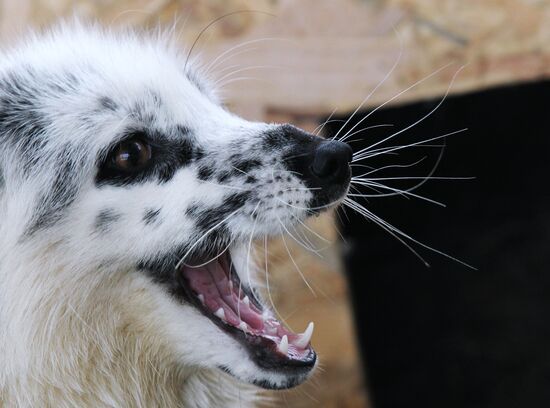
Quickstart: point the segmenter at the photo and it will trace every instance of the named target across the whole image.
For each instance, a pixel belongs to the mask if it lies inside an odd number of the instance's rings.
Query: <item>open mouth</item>
[[[181,265],[177,273],[179,283],[184,289],[186,300],[192,304],[214,323],[242,344],[248,351],[253,361],[260,367],[264,369],[296,377],[296,383],[315,366],[316,354],[312,348],[310,342],[313,331],[313,323],[310,323],[303,333],[293,333],[268,310],[263,307],[253,290],[241,281],[231,258],[230,251],[226,250],[223,254],[212,260],[205,262],[194,261],[192,265]],[[220,367],[230,373],[230,367]],[[286,387],[295,385],[291,380]],[[269,384],[257,384],[268,388]]]

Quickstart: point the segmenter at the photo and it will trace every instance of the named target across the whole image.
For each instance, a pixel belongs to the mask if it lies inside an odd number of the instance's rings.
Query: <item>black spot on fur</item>
[[[214,173],[214,168],[210,166],[206,166],[204,165],[199,168],[197,175],[198,178],[205,181],[211,179]]]
[[[21,156],[21,163],[26,171],[35,164],[45,143],[44,137],[45,129],[48,123],[41,111],[36,98],[41,92],[36,86],[27,82],[24,76],[14,73],[8,73],[0,79],[0,141],[8,141],[17,146]]]
[[[103,209],[97,214],[95,221],[95,228],[97,231],[104,232],[108,230],[114,222],[120,219],[121,215],[112,209]]]
[[[288,124],[284,124],[273,129],[267,131],[263,133],[262,138],[263,144],[266,150],[276,150],[287,147],[298,148],[307,148],[311,143],[321,139],[314,136],[300,129]]]
[[[230,172],[221,172],[216,175],[218,183],[219,182],[222,183],[228,180],[233,174]]]
[[[245,174],[254,169],[261,166],[262,164],[263,163],[259,160],[253,159],[249,159],[251,160],[243,160],[237,161],[233,163],[233,167],[238,171]]]
[[[81,164],[73,162],[70,158],[75,156],[66,148],[61,150],[57,156],[51,152],[44,152],[47,141],[46,130],[50,122],[43,112],[44,108],[38,96],[48,94],[48,101],[65,98],[67,93],[73,91],[78,85],[77,78],[71,79],[71,75],[62,72],[56,75],[49,73],[38,72],[26,67],[22,67],[16,72],[8,72],[3,74],[0,79],[0,144],[12,144],[13,151],[24,174],[29,174],[37,169],[37,164],[41,161],[54,161],[56,173],[52,177],[51,181],[38,196],[38,203],[32,220],[26,230],[25,235],[31,235],[36,231],[51,225],[58,221],[62,216],[64,211],[74,200],[78,186],[75,178],[69,175],[78,174],[78,170]]]
[[[254,183],[258,182],[257,181],[256,177],[252,176],[248,176],[245,181],[245,183],[249,184]]]
[[[201,210],[201,206],[197,204],[192,204],[194,205],[190,205],[186,210],[186,215],[193,217],[199,214]]]
[[[114,100],[109,97],[102,97],[99,99],[99,103],[101,107],[107,110],[111,111],[115,111],[118,109],[118,105],[114,102]]]
[[[195,147],[193,153],[193,159],[196,161],[198,161],[204,158],[205,154],[206,154],[203,149],[199,147]]]
[[[149,225],[157,221],[160,214],[160,209],[148,209],[144,214],[143,216],[143,220],[146,225]]]
[[[251,196],[250,192],[233,193],[226,197],[221,205],[214,207],[201,207],[198,205],[191,206],[187,209],[186,214],[194,219],[196,228],[199,232],[203,233],[211,229],[218,224],[219,224],[232,213],[244,206]]]
[[[37,71],[31,67],[25,66],[15,71],[3,73],[0,78],[0,143],[7,142],[16,147],[15,153],[19,153],[19,161],[24,172],[28,172],[35,167],[36,163],[43,158],[42,152],[46,143],[45,130],[50,125],[50,120],[44,115],[42,102],[38,99],[40,95],[48,94],[48,101],[65,98],[67,93],[76,91],[80,81],[72,73],[62,72],[57,73]],[[50,153],[46,158],[50,160]]]
[[[30,236],[39,230],[51,226],[61,219],[65,211],[75,200],[78,190],[78,180],[74,177],[70,177],[70,174],[75,174],[80,166],[68,158],[76,156],[66,149],[58,156],[56,168],[57,172],[53,180],[51,185],[47,186],[39,198],[34,217],[26,231],[26,235]]]

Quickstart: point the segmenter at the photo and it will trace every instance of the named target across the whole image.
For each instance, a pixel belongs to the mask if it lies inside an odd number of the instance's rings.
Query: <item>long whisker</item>
[[[270,286],[269,282],[268,263],[267,239],[265,235],[264,240],[264,246],[265,268],[266,288],[268,295],[268,297],[273,308],[273,309],[279,318],[283,323],[290,328],[290,326],[285,320],[281,313],[280,314],[278,310],[276,307],[271,294]]]
[[[302,242],[306,242],[309,247],[311,248],[315,248],[315,250],[320,257],[322,257],[321,252],[326,249],[328,245],[326,247],[322,248],[316,248],[316,246],[311,240],[305,233],[302,229],[298,229],[296,225],[292,225],[292,229],[295,234],[302,239]]]
[[[350,129],[348,133],[352,131],[371,116],[380,109],[408,91],[434,76],[454,63],[449,63],[441,67],[427,76],[417,81],[405,89],[383,103],[378,106],[367,114]],[[345,135],[341,140],[341,141],[345,141]]]
[[[236,239],[231,239],[225,248],[219,252],[220,253],[209,260],[201,264],[197,265],[191,265],[183,263],[183,265],[189,268],[199,268],[204,266],[208,264],[217,259],[225,253],[233,243]]]
[[[252,230],[250,236],[248,245],[247,264],[247,280],[250,288],[252,286],[250,271],[250,263],[251,265],[250,255],[254,233],[257,221],[257,217],[253,224]],[[259,207],[260,203],[258,203],[255,208],[252,214],[256,212]]]
[[[246,262],[246,270],[247,280],[249,288],[252,287],[250,275],[250,269],[251,261],[250,257],[252,248],[252,242],[256,225],[257,217],[253,224],[248,243],[247,257]],[[238,295],[240,299],[242,291],[242,279],[239,279],[239,290]],[[241,320],[240,309],[240,303],[242,302],[237,302],[237,313],[239,317],[239,320]],[[253,216],[259,207],[260,203],[258,203],[253,211],[251,215]]]
[[[416,198],[438,205],[442,207],[446,207],[445,204],[429,198],[407,191],[392,187],[387,186],[380,183],[374,183],[358,182],[358,184],[366,186],[373,186],[392,191],[395,192],[391,195],[403,195],[410,196]],[[355,194],[351,193],[353,194],[348,194],[349,197],[378,197],[391,196],[387,194],[370,195],[364,194]]]
[[[388,177],[366,178],[359,178],[353,177],[351,181],[373,181],[380,180],[378,181],[395,180],[423,180],[428,178],[430,180],[469,180],[477,178],[475,177],[423,177]]]
[[[218,90],[223,90],[226,86],[232,83],[240,81],[255,81],[268,83],[269,81],[264,78],[262,78],[251,76],[241,76],[243,77],[238,77],[227,80],[222,83],[215,83],[215,86],[220,89]]]
[[[277,66],[261,65],[256,65],[254,66],[250,66],[234,70],[222,76],[216,80],[214,82],[213,86],[216,87],[220,84],[224,83],[224,79],[225,80],[238,73],[252,70],[263,69],[272,69],[276,68],[283,69],[286,67]],[[228,83],[227,81],[226,84]]]
[[[312,134],[316,135],[320,135],[324,128],[328,123],[341,122],[345,122],[344,120],[334,119],[335,120],[331,119],[337,110],[337,108],[334,108],[334,109],[330,114],[326,120],[315,128],[312,132]]]
[[[233,58],[240,55],[260,49],[260,47],[248,47],[233,53],[229,56],[219,61],[219,63],[212,67],[212,70],[203,70],[203,76],[210,77],[225,71],[229,68],[225,67],[219,70],[216,70],[219,66]],[[232,64],[231,67],[235,68],[241,65]]]
[[[236,14],[245,13],[258,13],[268,15],[272,17],[277,17],[270,13],[264,11],[256,10],[239,10],[237,11],[231,12],[223,15],[217,18],[212,21],[201,30],[195,39],[187,55],[184,66],[184,71],[186,71],[187,66],[193,51],[203,34],[212,26],[221,20]]]
[[[315,297],[317,297],[317,295],[305,277],[303,273],[295,261],[292,255],[284,237],[283,233],[281,236],[283,244],[288,254],[291,261],[298,272],[300,276],[306,285],[313,295]],[[279,222],[282,223],[280,219],[279,218]]]
[[[292,234],[290,232],[286,226],[285,227],[284,223],[281,223],[281,225],[288,235],[296,242],[305,249],[316,254],[316,255],[320,256],[319,252],[314,248],[310,247],[309,246],[298,239]]]
[[[444,144],[438,156],[436,161],[428,174],[423,180],[416,184],[411,187],[407,188],[404,192],[409,192],[414,190],[418,188],[427,182],[428,179],[434,175],[443,157],[445,146],[446,146],[445,141],[447,139],[443,139],[444,143]]]
[[[327,239],[313,230],[312,228],[308,227],[306,223],[305,223],[298,217],[293,214],[290,214],[292,218],[296,219],[301,225],[311,233],[323,241],[328,244],[331,244],[331,241]]]
[[[360,133],[374,128],[387,127],[392,127],[395,125],[391,124],[379,124],[377,125],[373,125],[365,127],[362,128],[357,130],[350,134],[346,134],[346,139],[348,144],[352,142],[348,139],[355,135]],[[340,141],[344,141],[343,137]]]
[[[362,156],[359,157],[355,160],[362,160],[362,159],[375,157],[381,154],[385,153],[398,151],[407,148],[420,145],[420,144],[432,141],[437,140],[443,139],[450,136],[464,132],[468,130],[468,128],[465,128],[447,133],[442,135],[406,145],[403,145],[395,147],[388,147],[388,149],[382,152],[377,152],[371,155],[370,152],[364,152]]]
[[[471,269],[476,270],[474,267],[442,251],[436,249],[413,238],[409,235],[405,233],[401,230],[395,227],[368,210],[363,206],[355,202],[352,202],[356,210],[368,218],[379,223],[384,225],[391,230],[397,234],[424,248],[441,255],[445,257],[463,265]],[[343,201],[348,205],[351,200],[347,199]]]
[[[181,266],[186,258],[202,241],[206,237],[226,222],[240,211],[240,208],[230,213],[230,214],[222,220],[216,224],[207,231],[198,239],[195,242],[186,252],[178,262],[175,267],[177,270]]]
[[[240,43],[226,50],[216,57],[212,62],[208,63],[205,68],[206,72],[213,70],[217,66],[215,65],[219,60],[221,64],[226,60],[222,60],[223,57],[235,50],[243,47],[248,45],[264,41],[288,41],[282,38],[270,37],[263,37],[265,38],[256,39]],[[237,54],[233,54],[228,58],[232,58]]]
[[[453,76],[448,86],[444,95],[436,106],[425,115],[413,123],[400,130],[381,140],[363,149],[356,153],[358,157],[362,152],[367,151],[378,145],[379,145],[387,141],[412,128],[422,122],[429,117],[443,104],[447,97],[453,85],[456,78],[465,66],[464,65],[458,69]]]
[[[422,158],[412,163],[408,164],[402,164],[390,165],[377,168],[375,168],[372,170],[368,172],[358,176],[356,177],[363,177],[367,175],[376,173],[387,169],[396,168],[405,168],[412,167],[420,163],[425,160],[428,156],[423,156]],[[352,164],[352,166],[354,165],[356,164]],[[367,167],[369,166],[364,166]]]
[[[373,222],[378,225],[386,231],[393,237],[401,243],[408,249],[418,258],[421,260],[426,267],[430,267],[430,265],[420,254],[398,235],[383,223],[372,217],[371,216],[372,213],[368,212],[364,213],[363,211],[364,207],[360,206],[352,200],[345,200],[344,204]]]
[[[384,153],[390,151],[391,151],[396,148],[417,148],[415,147],[424,148],[439,148],[443,147],[443,145],[437,144],[423,144],[428,142],[422,142],[424,143],[419,143],[411,146],[409,145],[395,145],[379,147],[380,148],[368,150],[368,152],[362,152],[363,155],[367,155],[367,156],[371,154],[381,152],[379,153]]]
[[[370,98],[385,82],[391,75],[398,65],[401,60],[403,53],[404,48],[403,41],[401,37],[394,27],[394,31],[399,40],[400,44],[400,48],[398,56],[395,61],[393,65],[387,74],[383,78],[362,101],[340,129],[337,132],[332,138],[332,140],[337,139],[340,133],[349,123],[357,113],[365,104]],[[342,138],[342,141],[346,139],[347,134],[355,129],[358,125],[354,125]]]

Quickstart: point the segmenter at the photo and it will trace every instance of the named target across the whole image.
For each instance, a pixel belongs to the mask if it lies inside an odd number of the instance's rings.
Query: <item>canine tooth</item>
[[[238,326],[242,331],[246,331],[248,327],[246,323],[243,321],[241,321]]]
[[[288,339],[287,335],[284,335],[281,340],[281,341],[278,346],[279,351],[284,354],[286,355],[288,352]]]
[[[304,333],[303,333],[292,343],[298,347],[303,349],[304,348],[310,343],[314,329],[314,323],[310,322],[307,327]]]
[[[203,294],[200,294],[197,296],[201,303],[204,304],[205,301],[204,296]]]
[[[225,314],[224,309],[220,307],[214,314],[216,316],[222,320],[226,321],[225,320]]]
[[[248,296],[244,295],[246,296],[242,299],[242,301],[245,305],[249,306],[250,302]]]

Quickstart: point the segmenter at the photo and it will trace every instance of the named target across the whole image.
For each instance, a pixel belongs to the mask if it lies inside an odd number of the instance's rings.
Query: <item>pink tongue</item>
[[[216,260],[203,266],[194,268],[186,266],[181,269],[188,280],[190,287],[198,295],[202,295],[205,306],[214,314],[221,308],[223,309],[226,321],[237,328],[243,321],[250,328],[259,331],[266,329],[261,312],[251,303],[247,304],[243,301],[244,293],[239,293],[239,287],[233,287],[233,282],[229,278],[221,263]]]

